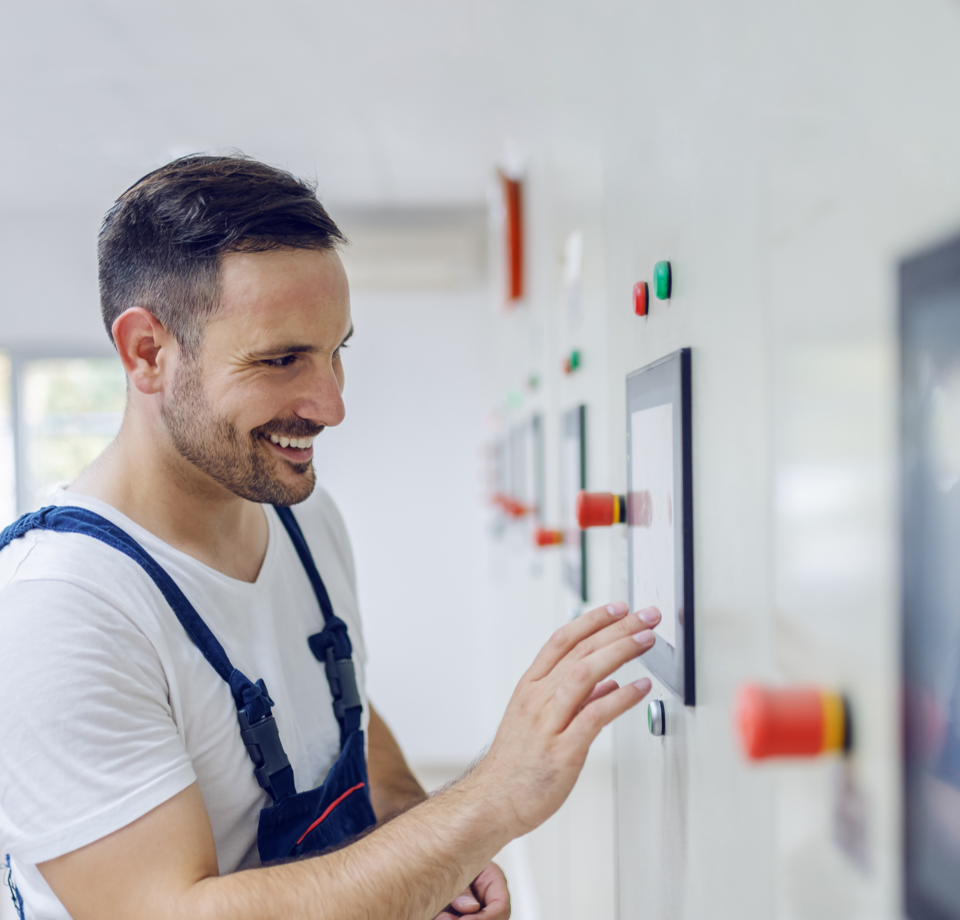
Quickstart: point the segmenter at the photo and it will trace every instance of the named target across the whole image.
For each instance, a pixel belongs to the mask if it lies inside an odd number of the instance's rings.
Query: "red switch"
[[[541,547],[557,545],[564,543],[564,532],[560,530],[545,528],[538,528],[535,532],[535,542],[537,546]]]
[[[578,523],[581,529],[586,529],[592,527],[603,527],[626,522],[626,497],[610,493],[590,493],[582,490],[578,495],[576,502],[576,515]]]
[[[635,282],[633,289],[633,295],[634,311],[637,316],[646,316],[648,312],[649,291],[647,282],[643,281]]]
[[[849,750],[851,742],[851,724],[847,702],[841,694],[816,688],[775,688],[747,685],[741,689],[736,706],[736,719],[744,750],[749,758],[755,760],[778,756],[809,757],[831,752]]]

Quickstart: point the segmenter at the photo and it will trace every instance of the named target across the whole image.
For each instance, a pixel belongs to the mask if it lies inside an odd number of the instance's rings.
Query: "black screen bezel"
[[[675,529],[675,558],[678,562],[675,590],[679,617],[676,648],[659,639],[642,660],[647,668],[690,707],[696,704],[693,533],[693,475],[691,385],[691,349],[683,348],[632,373],[626,379],[627,480],[629,494],[632,490],[632,456],[631,419],[633,411],[669,404],[673,407],[675,503],[681,506],[674,511],[682,526]],[[628,499],[628,577],[631,610],[636,606],[633,596],[633,538],[629,512],[632,502]]]

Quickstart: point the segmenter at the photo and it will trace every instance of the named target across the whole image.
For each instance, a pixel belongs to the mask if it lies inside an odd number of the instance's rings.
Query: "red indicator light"
[[[649,291],[647,282],[643,281],[635,282],[633,289],[633,297],[634,311],[637,316],[646,316],[648,312]]]

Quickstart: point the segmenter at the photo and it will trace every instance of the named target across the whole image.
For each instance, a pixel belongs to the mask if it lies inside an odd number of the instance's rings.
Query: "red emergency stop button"
[[[578,523],[581,529],[608,526],[626,522],[626,497],[610,493],[592,493],[581,491],[578,495],[576,503],[576,515]]]
[[[851,722],[847,702],[841,694],[814,688],[775,688],[747,685],[741,689],[736,705],[736,720],[745,753],[754,760],[780,756],[814,756],[825,753],[849,750],[851,742]]]
[[[564,541],[564,531],[560,530],[545,528],[537,528],[534,537],[536,545],[542,547],[562,544]]]

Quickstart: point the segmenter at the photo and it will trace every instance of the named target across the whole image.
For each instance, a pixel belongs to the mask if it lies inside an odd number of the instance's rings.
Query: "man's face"
[[[221,306],[205,327],[199,356],[194,360],[181,356],[171,391],[160,411],[177,451],[199,470],[235,494],[252,501],[288,505],[305,500],[315,486],[312,440],[327,426],[340,424],[344,416],[341,350],[352,329],[347,279],[338,255],[332,251],[280,250],[261,253],[232,253],[223,257],[221,271]]]

